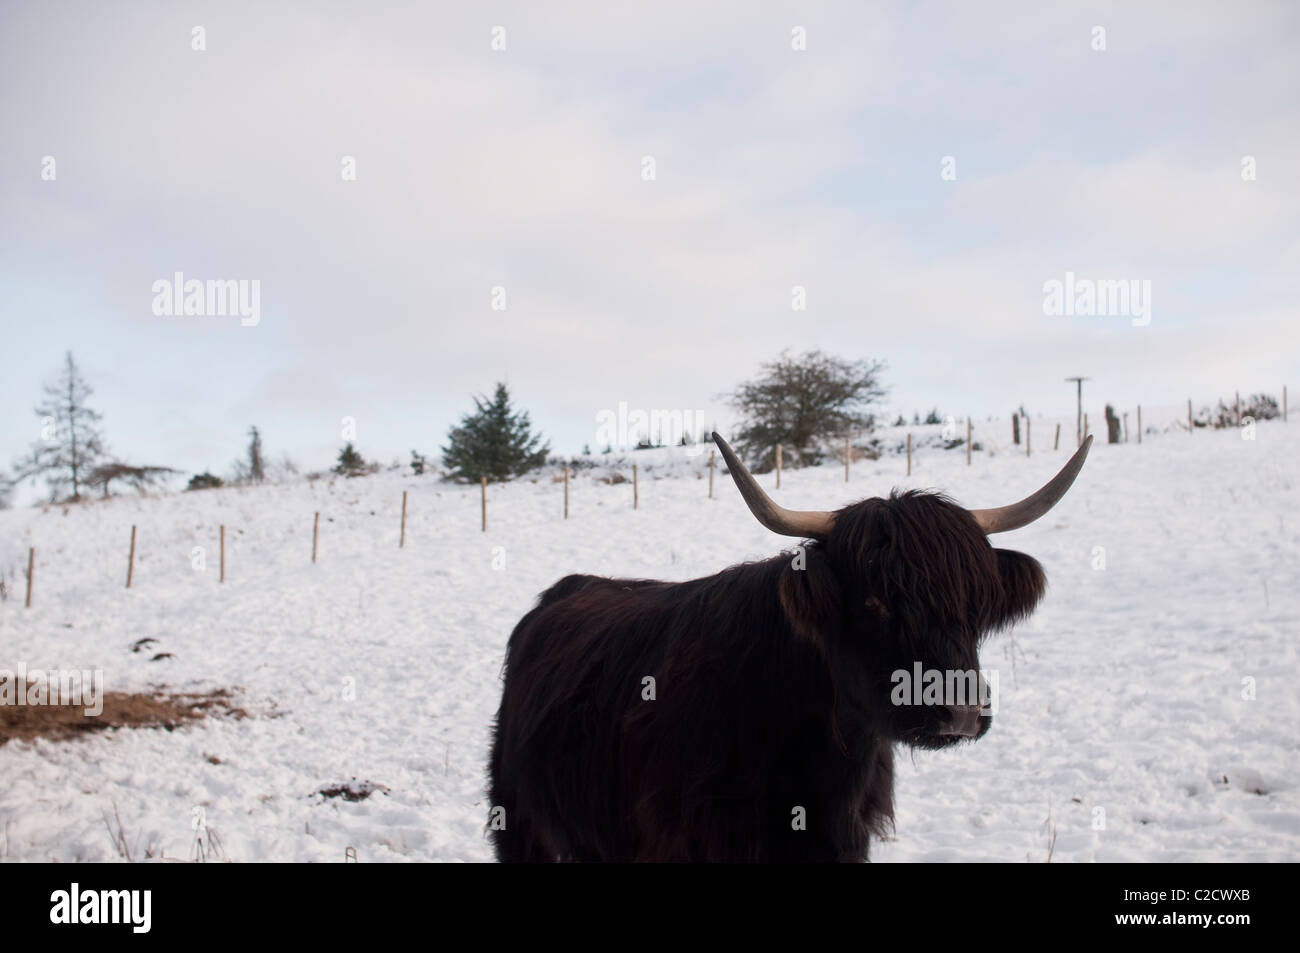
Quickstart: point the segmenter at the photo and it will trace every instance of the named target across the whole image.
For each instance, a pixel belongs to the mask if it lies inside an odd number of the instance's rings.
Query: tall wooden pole
[[[1085,437],[1087,436],[1089,431],[1088,416],[1085,412],[1083,418],[1083,433]]]
[[[220,556],[219,561],[220,565],[219,578],[219,582],[224,583],[225,575],[225,529],[224,524],[220,526]]]
[[[136,538],[136,527],[134,524],[132,527],[127,577],[126,582],[126,588],[130,588],[132,583],[133,573],[133,566]]]
[[[483,532],[486,532],[487,523],[486,508],[486,490],[487,484],[486,475],[481,478],[481,527]]]
[[[907,476],[910,477],[912,466],[912,434],[908,432],[907,439],[907,445],[906,449],[907,457]]]
[[[1077,438],[1076,447],[1081,446],[1086,430],[1084,426],[1084,415],[1082,409],[1082,383],[1089,378],[1079,376],[1066,378],[1067,382],[1076,382],[1076,436]]]
[[[317,561],[317,546],[318,538],[319,516],[318,510],[314,516],[312,551],[312,561],[314,565]]]
[[[30,608],[31,604],[34,566],[34,547],[29,548],[29,556],[27,572],[25,608]]]
[[[714,481],[715,461],[716,451],[711,450],[709,464],[709,499],[713,498]]]

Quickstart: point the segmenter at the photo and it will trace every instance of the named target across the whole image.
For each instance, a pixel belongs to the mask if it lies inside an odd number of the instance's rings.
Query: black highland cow
[[[489,769],[495,850],[501,861],[860,861],[867,858],[870,836],[883,834],[892,823],[893,744],[937,748],[982,736],[992,720],[979,704],[897,704],[891,696],[897,671],[978,672],[978,644],[985,635],[1028,615],[1042,596],[1046,579],[1038,562],[1025,554],[991,547],[986,535],[1026,525],[1044,514],[1065,494],[1084,463],[1091,436],[1052,481],[1022,502],[998,509],[967,511],[941,495],[913,491],[863,501],[829,513],[786,511],[767,496],[721,438],[713,437],[754,516],[776,533],[807,538],[802,569],[786,554],[683,583],[570,575],[549,588],[510,637]],[[653,677],[654,699],[647,700],[647,677]]]

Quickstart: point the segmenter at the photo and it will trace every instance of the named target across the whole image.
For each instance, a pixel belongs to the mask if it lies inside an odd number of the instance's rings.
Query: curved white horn
[[[978,509],[970,511],[983,531],[988,534],[1010,531],[1028,525],[1046,514],[1068,491],[1081,469],[1091,446],[1093,437],[1089,435],[1076,452],[1055,477],[1032,495],[1014,504],[992,509]]]
[[[797,537],[825,538],[832,526],[833,514],[825,511],[799,511],[787,509],[775,503],[763,490],[752,475],[721,436],[716,432],[711,435],[722,453],[731,475],[753,515],[769,530],[782,535]]]

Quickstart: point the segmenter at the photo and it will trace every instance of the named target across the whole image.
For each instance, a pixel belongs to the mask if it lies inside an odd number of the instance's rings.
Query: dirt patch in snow
[[[235,704],[232,690],[218,689],[204,693],[176,693],[160,689],[143,693],[108,692],[104,694],[102,713],[89,716],[82,705],[36,705],[0,704],[0,746],[11,740],[30,741],[37,739],[64,740],[112,728],[161,728],[169,731],[208,717],[247,718],[247,711]]]

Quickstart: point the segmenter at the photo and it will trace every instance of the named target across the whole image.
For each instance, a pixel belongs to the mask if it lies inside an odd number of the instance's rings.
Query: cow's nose
[[[955,705],[947,707],[948,717],[947,722],[941,731],[941,735],[973,738],[978,736],[982,728],[981,717],[982,706],[974,705]]]

